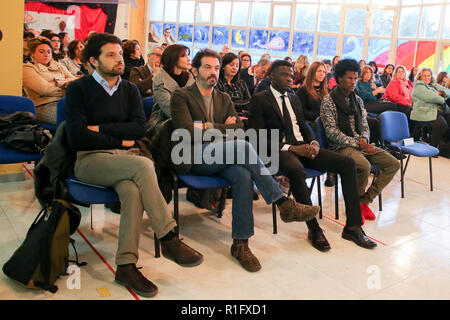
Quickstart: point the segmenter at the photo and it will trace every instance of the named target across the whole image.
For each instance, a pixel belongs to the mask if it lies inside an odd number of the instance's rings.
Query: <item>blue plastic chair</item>
[[[321,147],[321,148],[328,149],[328,142],[322,120],[319,116],[316,121],[316,133],[317,139]],[[338,179],[338,175],[336,175],[335,182],[335,219],[339,220],[339,204],[338,199],[339,201]],[[375,180],[381,172],[375,165],[371,164],[371,172],[374,176]],[[380,193],[378,197],[379,211],[382,211],[382,194]]]
[[[151,97],[146,97],[142,99],[146,120],[150,120],[149,119],[151,115],[154,102],[154,100],[153,96],[149,96]]]
[[[384,141],[389,142],[388,148],[398,151],[402,154],[407,154],[408,156],[405,166],[403,166],[403,156],[400,161],[401,165],[401,197],[404,198],[404,177],[411,155],[419,157],[429,157],[430,186],[430,190],[433,191],[432,166],[432,157],[439,154],[439,149],[422,142],[415,142],[411,145],[405,146],[402,143],[404,139],[410,138],[410,132],[406,115],[400,112],[392,111],[386,111],[381,114],[381,137]]]
[[[10,114],[16,112],[32,112],[35,116],[36,112],[35,106],[32,100],[28,98],[20,96],[8,95],[0,95],[0,114]],[[38,161],[44,156],[40,153],[34,154],[30,154],[18,152],[8,148],[0,144],[0,164],[8,164]]]

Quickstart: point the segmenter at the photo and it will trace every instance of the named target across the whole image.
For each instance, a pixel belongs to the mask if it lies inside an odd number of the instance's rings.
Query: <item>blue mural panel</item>
[[[212,48],[217,49],[221,49],[224,45],[228,45],[229,32],[229,28],[227,27],[215,27],[213,28],[212,39]]]
[[[205,26],[197,25],[195,26],[194,41],[194,46],[205,48],[209,47],[208,46],[209,40],[209,26]]]
[[[170,29],[170,33],[173,39],[177,39],[175,38],[176,34],[176,24],[171,24],[165,23],[163,28],[161,36],[164,34],[164,30],[168,28]]]
[[[190,46],[191,44],[192,46],[193,36],[193,25],[184,25],[180,24],[179,26],[178,37],[178,43]]]
[[[384,64],[384,65],[388,63],[389,52],[390,50],[391,40],[389,39],[381,39],[371,38],[369,40],[368,53],[367,57],[368,61],[372,61],[377,60],[377,64],[379,63]]]
[[[336,37],[328,36],[319,36],[318,39],[318,43],[317,56],[321,59],[330,59],[330,60],[336,55],[337,39]]]
[[[231,47],[234,49],[245,49],[246,46],[247,32],[246,30],[233,29],[232,32]]]
[[[270,40],[268,46],[269,52],[271,55],[280,56],[287,56],[288,54],[290,33],[286,31],[283,31],[271,30],[270,35]]]
[[[296,32],[295,31],[293,39],[292,54],[294,56],[301,55],[305,55],[309,57],[310,58],[312,58],[313,54],[314,44],[314,34],[310,33],[306,33]]]
[[[252,53],[264,53],[268,51],[268,30],[252,29],[250,30],[249,45],[249,52]]]
[[[343,52],[342,57],[345,58],[349,58],[354,59],[358,61],[362,59],[363,53],[364,38],[358,37],[345,36],[344,39],[343,48]]]
[[[153,30],[157,36],[158,38],[162,37],[163,33],[163,23],[151,23],[151,26]]]

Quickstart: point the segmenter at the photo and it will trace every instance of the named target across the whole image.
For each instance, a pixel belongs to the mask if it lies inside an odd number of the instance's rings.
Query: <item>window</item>
[[[272,26],[275,27],[283,27],[288,28],[290,24],[291,6],[283,5],[275,5],[274,8],[273,19]]]
[[[265,27],[265,28],[269,27],[270,9],[270,3],[259,3],[255,2],[252,6],[252,11],[251,26],[254,27]]]
[[[213,28],[212,39],[212,48],[215,49],[221,49],[224,45],[228,45],[229,32],[229,28],[227,27],[215,27]]]
[[[342,57],[345,58],[349,58],[354,59],[358,61],[362,59],[363,57],[363,49],[364,39],[360,37],[357,37],[345,36],[344,39]]]
[[[431,6],[427,7],[423,7],[422,12],[420,31],[420,38],[436,38],[438,34],[439,22],[440,14],[441,10],[441,6]]]
[[[192,46],[193,34],[193,25],[184,25],[180,24],[179,26],[178,37],[178,43],[183,44],[187,46]]]
[[[317,56],[321,59],[331,59],[336,55],[337,39],[336,37],[326,36],[320,36],[318,37],[318,41]]]
[[[249,44],[249,52],[252,53],[264,53],[267,51],[268,39],[268,30],[251,29],[250,31]]]
[[[367,62],[371,61],[375,61],[379,67],[383,67],[389,63],[389,56],[391,40],[389,39],[381,39],[371,38],[373,39],[369,39],[367,59]]]
[[[197,2],[196,13],[196,22],[199,23],[206,23],[210,22],[211,10],[211,3],[207,3],[199,2],[198,4]]]
[[[370,36],[392,36],[392,27],[394,15],[394,10],[373,10],[372,13],[371,23],[370,30]]]
[[[288,55],[290,33],[286,31],[281,31],[271,30],[270,33],[270,40],[268,45],[269,53],[272,55],[279,56],[283,56],[283,57]]]
[[[152,0],[151,8],[150,13],[150,20],[153,21],[159,21],[163,19],[164,1],[165,0]]]
[[[345,33],[357,34],[362,35],[365,33],[366,19],[367,10],[363,9],[347,9],[345,23],[346,23],[345,28]]]
[[[188,23],[193,23],[194,21],[194,17],[195,1],[181,1],[180,4],[180,17],[179,22]]]
[[[209,39],[209,26],[196,25],[194,31],[195,31],[194,36],[194,46],[203,48],[208,47]]]
[[[232,25],[235,26],[247,26],[248,22],[249,3],[247,2],[233,2],[232,13]]]
[[[295,23],[294,28],[297,30],[306,30],[315,31],[316,27],[316,21],[317,15],[318,5],[313,5],[307,4],[305,5],[301,4],[297,4],[296,8],[296,12]]]
[[[293,41],[292,54],[293,56],[297,56],[301,54],[307,55],[310,58],[314,57],[313,56],[314,40],[314,34],[310,33],[305,33],[296,32],[294,35]]]
[[[414,37],[414,39],[417,35],[417,32],[419,15],[420,7],[409,7],[401,9],[400,24],[399,36],[402,37]]]
[[[167,21],[172,22],[176,22],[177,16],[178,2],[175,0],[166,0],[165,3],[164,20]]]
[[[340,20],[341,6],[331,5],[321,5],[319,9],[319,31],[324,32],[338,32],[340,25]]]
[[[214,4],[214,24],[219,25],[229,25],[230,21],[231,6],[231,2],[222,2],[216,1]]]

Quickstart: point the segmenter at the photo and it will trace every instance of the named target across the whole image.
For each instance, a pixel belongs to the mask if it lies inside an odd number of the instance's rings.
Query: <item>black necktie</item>
[[[281,96],[282,100],[283,118],[286,130],[286,143],[289,144],[293,145],[297,144],[297,140],[296,139],[293,131],[292,120],[289,113],[285,100],[286,97],[287,96],[283,95]]]

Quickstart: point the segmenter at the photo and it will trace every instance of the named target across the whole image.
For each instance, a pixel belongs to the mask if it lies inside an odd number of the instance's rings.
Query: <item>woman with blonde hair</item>
[[[52,48],[51,41],[43,36],[29,40],[28,45],[31,60],[23,65],[23,85],[26,95],[35,103],[37,115],[37,120],[48,123],[56,124],[56,120],[57,104],[59,99],[64,96],[65,90],[70,82],[76,79],[66,68],[52,58]]]
[[[303,83],[306,77],[308,71],[309,65],[308,57],[305,55],[300,55],[297,59],[294,65],[294,75],[293,84],[291,87],[294,89],[299,88]]]
[[[422,122],[428,122],[431,127],[431,140],[430,144],[435,147],[438,147],[442,139],[448,132],[448,119],[446,119],[446,108],[447,108],[445,100],[450,98],[450,90],[436,83],[430,68],[422,68],[416,76],[415,86],[412,93],[413,106],[410,118],[415,121]]]

